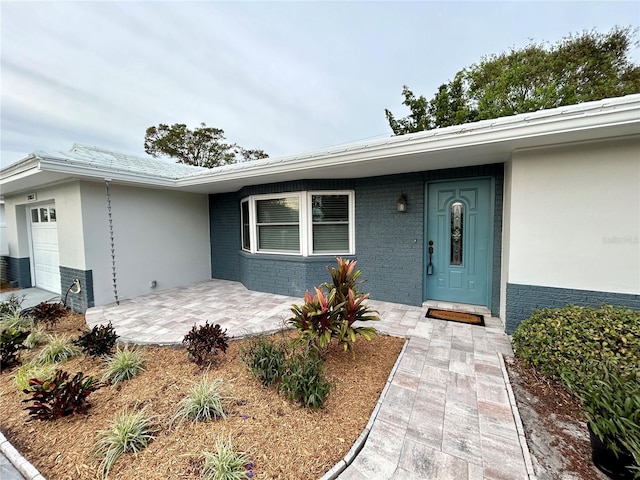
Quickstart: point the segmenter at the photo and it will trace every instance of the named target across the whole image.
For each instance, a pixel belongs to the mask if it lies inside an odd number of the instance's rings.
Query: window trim
[[[292,256],[313,257],[341,255],[355,255],[355,192],[351,190],[314,190],[309,191],[281,192],[283,193],[254,195],[245,197],[240,200],[240,246],[242,251],[253,254],[280,255]],[[258,245],[257,201],[284,198],[294,197],[298,199],[299,211],[299,251],[292,251],[259,250]],[[349,251],[342,251],[313,253],[313,224],[312,195],[346,195],[348,199],[348,221]],[[242,209],[243,203],[248,203],[249,221],[249,248],[244,248],[244,231]]]

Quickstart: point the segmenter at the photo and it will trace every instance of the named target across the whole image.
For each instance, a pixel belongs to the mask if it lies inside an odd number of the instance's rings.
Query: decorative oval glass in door
[[[455,202],[450,206],[451,230],[451,240],[450,265],[463,265],[463,249],[464,205],[460,202]]]

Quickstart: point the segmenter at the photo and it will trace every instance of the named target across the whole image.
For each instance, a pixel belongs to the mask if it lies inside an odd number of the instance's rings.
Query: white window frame
[[[286,192],[275,194],[255,195],[242,198],[240,202],[240,209],[241,249],[247,253],[276,255],[301,256],[305,257],[316,256],[351,255],[355,254],[355,195],[353,190],[325,190],[317,191],[308,191]],[[297,197],[299,204],[299,251],[285,251],[263,250],[258,249],[257,201],[284,198]],[[349,251],[342,251],[313,253],[313,226],[312,195],[348,195],[349,235]],[[248,202],[249,220],[249,249],[244,247],[244,230],[242,222],[242,206],[244,202]]]

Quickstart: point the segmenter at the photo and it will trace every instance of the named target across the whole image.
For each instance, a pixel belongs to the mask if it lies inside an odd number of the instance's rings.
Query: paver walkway
[[[423,480],[534,479],[528,452],[508,381],[505,376],[501,355],[512,355],[511,345],[500,320],[489,316],[486,310],[438,303],[430,306],[462,308],[485,314],[485,327],[424,318],[428,305],[417,307],[371,300],[369,304],[378,310],[382,320],[374,325],[379,331],[409,339],[388,387],[376,409],[364,447],[339,476],[339,480]],[[233,336],[271,331],[283,327],[292,303],[299,303],[302,299],[250,291],[237,282],[212,280],[185,287],[147,295],[116,304],[88,309],[86,316],[89,327],[111,321],[122,340],[139,343],[179,343],[195,323],[220,323]]]

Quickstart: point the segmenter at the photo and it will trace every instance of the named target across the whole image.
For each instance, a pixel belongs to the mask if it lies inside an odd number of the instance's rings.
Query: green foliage
[[[28,330],[34,327],[34,321],[32,317],[28,315],[23,314],[20,310],[12,310],[14,311],[9,311],[4,314],[0,323],[0,328],[5,329],[9,329]]]
[[[283,342],[277,343],[273,340],[263,335],[252,338],[247,347],[242,349],[240,353],[241,360],[245,363],[255,377],[265,386],[270,386],[275,384],[279,381],[286,369],[286,363],[287,347]]]
[[[195,423],[199,422],[226,418],[226,414],[224,408],[224,398],[221,393],[222,379],[215,379],[210,382],[206,376],[192,387],[187,397],[180,402],[178,411],[174,416],[171,422],[188,419]]]
[[[204,479],[209,480],[241,480],[253,478],[253,465],[245,453],[235,451],[231,438],[226,439],[219,435],[215,440],[216,453],[203,452],[204,462],[201,474]]]
[[[4,317],[9,314],[20,313],[22,303],[25,297],[24,295],[20,296],[12,293],[8,296],[6,300],[0,302],[0,321],[4,320]]]
[[[373,327],[355,327],[353,322],[376,321],[380,319],[372,313],[376,312],[363,304],[369,294],[360,295],[357,286],[357,279],[361,276],[361,271],[355,269],[356,261],[337,258],[337,268],[328,267],[333,283],[326,283],[319,287],[315,288],[315,297],[307,291],[304,298],[305,302],[302,306],[294,305],[291,310],[293,315],[287,322],[299,331],[302,340],[316,344],[322,348],[328,346],[332,338],[336,338],[345,350],[350,350],[353,354],[353,344],[356,340],[357,334],[369,341],[375,335],[376,331]]]
[[[26,339],[24,340],[23,345],[28,349],[32,349],[41,344],[46,342],[48,335],[45,329],[42,325],[37,325],[32,329]]]
[[[68,380],[69,374],[61,370],[57,370],[52,378],[30,378],[29,387],[23,391],[32,396],[22,402],[33,402],[31,406],[25,407],[30,416],[30,420],[53,420],[65,416],[82,412],[88,408],[87,397],[102,386],[91,377],[84,377],[83,372],[78,372],[72,379]]]
[[[49,325],[55,325],[59,320],[61,318],[69,313],[69,310],[65,306],[58,302],[51,303],[47,302],[42,302],[37,305],[23,310],[22,314],[32,317],[35,323],[43,323]]]
[[[71,358],[81,354],[81,350],[72,344],[68,336],[62,335],[47,335],[47,343],[35,358],[34,362],[38,364],[55,363],[61,363],[65,362]]]
[[[144,144],[145,152],[155,157],[162,156],[168,156],[174,158],[180,163],[210,168],[245,161],[267,158],[267,154],[261,150],[251,149],[245,149],[235,144],[224,143],[224,130],[207,126],[202,122],[200,127],[191,130],[184,124],[175,124],[171,126],[164,124],[150,127],[146,130]]]
[[[628,309],[605,306],[599,308],[568,306],[564,308],[536,310],[529,318],[520,324],[513,335],[513,346],[516,354],[528,364],[554,379],[560,380],[560,372],[578,371],[582,363],[610,361],[624,371],[637,371],[640,360],[640,312]]]
[[[154,437],[154,433],[158,430],[153,420],[145,415],[144,409],[135,413],[130,413],[126,410],[119,413],[111,424],[108,429],[98,432],[98,437],[95,448],[95,454],[101,461],[99,465],[99,472],[102,478],[106,478],[118,458],[125,453],[137,453],[145,448]]]
[[[226,334],[226,329],[223,331],[219,324],[211,325],[207,322],[203,325],[199,326],[195,325],[192,328],[184,337],[182,343],[188,353],[190,358],[198,365],[211,364],[219,351],[226,353],[228,346],[228,337]]]
[[[29,380],[33,378],[41,380],[50,380],[54,378],[56,370],[54,366],[51,364],[40,365],[32,363],[28,363],[20,367],[16,372],[14,379],[17,388],[21,391],[27,390],[29,387]]]
[[[142,350],[134,347],[130,348],[127,344],[123,347],[117,347],[116,351],[113,356],[106,361],[106,371],[102,380],[116,384],[122,381],[128,380],[145,371],[144,364],[144,359]]]
[[[5,369],[9,368],[19,363],[20,359],[19,354],[20,350],[27,348],[22,344],[29,335],[30,331],[23,331],[16,328],[5,328],[0,333],[0,372]]]
[[[75,340],[72,342],[77,346],[81,348],[84,353],[95,358],[101,356],[110,354],[114,347],[118,337],[110,321],[107,325],[95,325],[90,331],[86,331]]]
[[[640,366],[634,371],[627,369],[621,369],[620,365],[610,360],[604,361],[586,361],[574,368],[567,368],[561,371],[561,376],[569,391],[579,399],[587,418],[588,423],[595,435],[618,456],[624,447],[633,456],[637,473],[636,478],[640,478],[640,408]]]
[[[287,360],[287,368],[281,378],[278,388],[278,392],[282,394],[291,401],[297,402],[306,407],[313,408],[321,408],[326,400],[330,390],[330,384],[326,379],[321,357],[315,350],[308,348],[301,352],[293,355]]]
[[[398,135],[471,122],[477,120],[495,118],[640,92],[640,67],[631,61],[631,50],[636,31],[629,28],[616,27],[609,32],[604,34],[589,30],[577,35],[571,35],[548,47],[543,44],[532,43],[519,50],[513,48],[509,51],[484,57],[481,61],[459,71],[452,81],[441,85],[432,99],[428,100],[423,96],[416,96],[407,86],[403,87],[403,104],[409,107],[411,113],[406,117],[397,120],[389,110],[384,111],[394,135]]]

